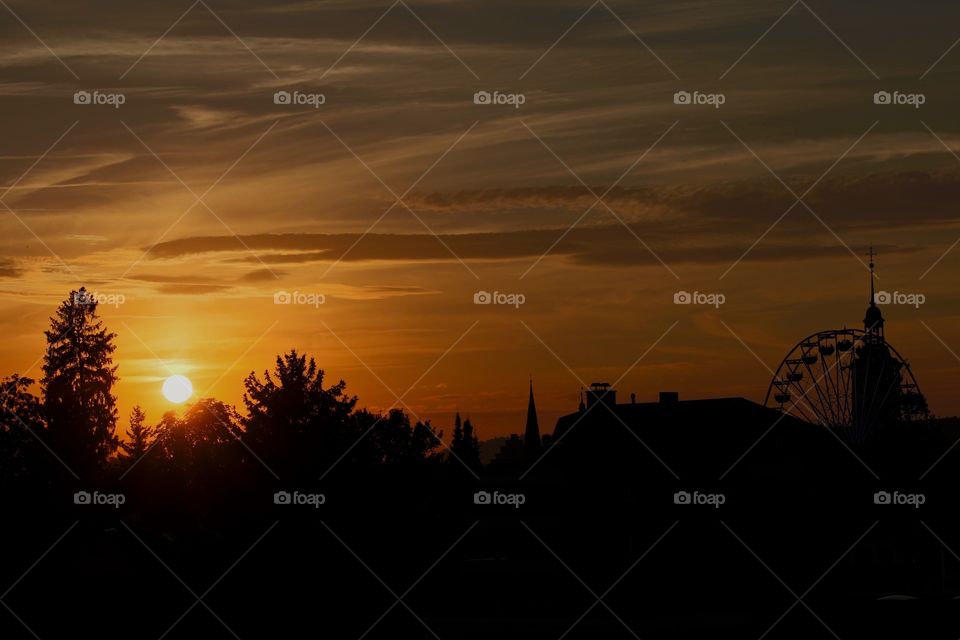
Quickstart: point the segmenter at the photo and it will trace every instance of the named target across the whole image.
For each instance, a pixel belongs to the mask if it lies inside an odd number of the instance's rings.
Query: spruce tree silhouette
[[[459,411],[455,417],[455,426],[450,449],[451,453],[450,458],[451,463],[458,466],[465,465],[475,472],[479,471],[482,467],[480,456],[479,440],[474,431],[473,425],[469,419],[462,423]]]
[[[81,477],[97,476],[119,444],[115,431],[117,414],[116,399],[112,392],[113,385],[118,380],[112,358],[115,334],[108,331],[98,317],[96,299],[82,287],[77,291],[73,291],[59,307],[51,321],[50,329],[45,332],[47,343],[41,383],[50,445]]]
[[[155,436],[155,429],[146,423],[146,415],[140,406],[136,404],[131,411],[128,430],[128,434],[131,439],[127,442],[122,442],[120,446],[124,454],[124,460],[132,464],[144,456],[154,442]]]
[[[455,415],[454,427],[451,444],[451,450],[455,452],[463,447],[463,430],[462,421],[458,410]]]
[[[462,458],[471,468],[476,469],[480,468],[479,443],[478,437],[475,433],[471,420],[468,417],[463,424],[463,454]]]

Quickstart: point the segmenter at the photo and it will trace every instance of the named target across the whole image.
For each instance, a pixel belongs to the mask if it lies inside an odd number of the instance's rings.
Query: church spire
[[[869,305],[864,318],[864,328],[867,333],[878,335],[882,337],[884,320],[881,312],[879,308],[876,304],[875,283],[875,267],[873,246],[871,244],[869,256],[870,260],[869,264],[870,284],[870,296]]]
[[[525,450],[528,458],[532,460],[539,456],[542,445],[531,378],[530,382],[528,404],[524,442]]]

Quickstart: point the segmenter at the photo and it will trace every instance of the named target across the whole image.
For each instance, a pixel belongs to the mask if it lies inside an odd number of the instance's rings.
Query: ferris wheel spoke
[[[843,424],[837,409],[837,396],[834,387],[833,379],[830,374],[835,364],[827,364],[826,356],[821,353],[820,358],[820,368],[823,372],[818,379],[822,384],[823,392],[827,399],[825,403],[830,412],[830,425]],[[820,351],[819,345],[816,350]]]
[[[815,405],[814,407],[809,394],[812,388],[805,388],[798,382],[793,382],[792,385],[797,387],[800,392],[793,401],[793,408],[798,411],[803,419],[809,422],[813,422],[824,423],[824,412],[822,406],[818,409]],[[811,420],[803,407],[805,407],[813,415],[815,419]]]
[[[910,396],[909,401],[916,403],[914,396],[922,397],[909,366],[882,337],[856,329],[844,329],[816,333],[797,343],[780,364],[768,388],[765,404],[809,422],[843,429],[853,438],[862,439],[872,427],[892,414],[896,420],[912,420],[926,414],[909,410],[901,396]],[[892,410],[890,402],[898,403]]]
[[[851,416],[851,408],[849,400],[850,386],[850,369],[849,364],[845,364],[843,358],[838,356],[838,374],[836,378],[837,395],[841,407],[840,411],[844,417],[844,424],[849,424]]]
[[[843,410],[841,403],[841,397],[839,389],[839,379],[841,372],[837,370],[835,375],[832,373],[837,367],[841,361],[838,353],[836,349],[835,338],[834,343],[827,345],[831,350],[828,355],[824,355],[824,350],[822,346],[818,347],[821,353],[821,362],[825,371],[824,376],[826,382],[825,387],[832,396],[830,402],[831,409],[834,413],[834,424],[843,424],[842,414]],[[826,366],[826,357],[833,356],[833,364]]]
[[[812,403],[808,392],[807,395],[801,396],[795,401],[795,406],[800,407],[800,409],[804,414],[806,420],[810,422],[824,423],[825,413],[822,404],[813,402]],[[802,408],[804,407],[812,413],[815,419],[811,420],[806,417],[806,413]]]
[[[841,362],[840,366],[844,368],[844,374],[840,377],[842,384],[842,396],[845,409],[844,413],[846,417],[845,424],[850,425],[853,419],[854,404],[853,399],[853,391],[854,387],[852,362],[853,360],[853,352],[854,346],[851,346],[846,357],[846,363]]]
[[[834,360],[828,373],[834,396],[835,408],[837,415],[837,424],[842,425],[849,424],[850,414],[850,408],[847,399],[847,390],[849,387],[849,371],[844,364],[844,355],[838,350],[834,344],[835,349],[834,354]]]
[[[825,415],[825,409],[829,409],[829,403],[825,401],[817,377],[806,360],[806,354],[801,361],[811,379],[811,388],[816,391],[816,396],[820,406],[822,407],[821,412],[821,418],[830,417]]]
[[[810,406],[808,398],[807,400],[810,389],[805,388],[803,384],[799,381],[791,381],[788,376],[787,383],[787,389],[790,394],[790,398],[793,407],[799,409],[798,405],[802,403],[805,406],[813,413],[816,414],[816,410]]]

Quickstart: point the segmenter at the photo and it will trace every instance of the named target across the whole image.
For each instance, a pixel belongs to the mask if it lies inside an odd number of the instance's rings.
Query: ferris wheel
[[[856,439],[861,440],[870,429],[885,421],[912,422],[927,417],[926,403],[909,365],[881,334],[857,329],[840,329],[815,333],[797,343],[779,365],[770,383],[764,404],[811,423],[845,430]]]

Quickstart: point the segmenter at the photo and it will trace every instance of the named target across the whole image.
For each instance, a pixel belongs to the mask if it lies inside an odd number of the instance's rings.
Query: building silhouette
[[[870,300],[864,316],[864,328],[821,331],[804,338],[787,354],[774,376],[763,405],[741,397],[685,400],[675,391],[663,391],[656,402],[638,402],[632,393],[629,402],[618,402],[617,391],[609,382],[595,382],[581,392],[578,411],[559,417],[552,435],[549,462],[560,475],[575,469],[635,486],[636,476],[671,475],[717,479],[748,450],[750,454],[737,470],[757,480],[778,478],[791,483],[809,471],[805,456],[824,462],[824,451],[836,451],[835,433],[856,444],[884,439],[877,434],[898,432],[927,416],[926,403],[907,363],[885,339],[885,322],[875,288],[874,252],[870,251]]]
[[[874,255],[871,247],[870,256],[870,299],[864,318],[864,332],[851,363],[853,369],[852,410],[852,434],[855,440],[862,441],[879,430],[899,422],[911,410],[909,405],[917,400],[917,395],[912,395],[904,388],[903,363],[891,354],[884,335],[884,318],[876,300]]]
[[[630,493],[652,490],[679,477],[687,481],[714,482],[746,451],[756,444],[750,456],[738,465],[737,474],[752,477],[802,475],[818,447],[829,448],[820,436],[830,437],[820,428],[745,398],[735,397],[683,400],[677,391],[661,391],[656,401],[639,403],[634,393],[626,403],[618,403],[616,390],[607,382],[597,382],[584,391],[576,412],[558,417],[548,453],[537,467],[538,477],[549,483],[602,484],[608,491]]]
[[[519,434],[509,434],[492,460],[490,464],[493,469],[500,470],[513,470],[522,469],[526,463],[527,459],[526,449],[524,445],[524,441]]]

